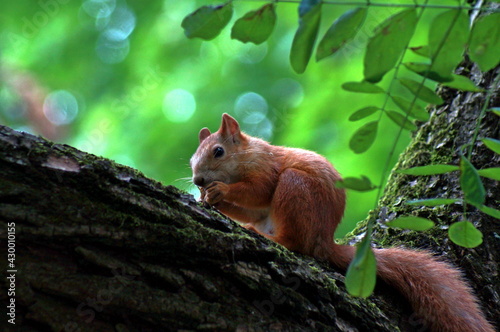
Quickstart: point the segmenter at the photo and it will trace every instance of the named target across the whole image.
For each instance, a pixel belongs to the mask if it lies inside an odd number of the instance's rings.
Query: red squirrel
[[[326,261],[345,271],[355,254],[355,248],[347,245],[339,245],[334,242],[334,233],[344,214],[346,196],[344,190],[336,187],[334,182],[341,180],[341,176],[327,159],[313,152],[301,149],[276,146],[241,132],[238,122],[228,114],[223,114],[222,123],[218,131],[212,134],[208,128],[203,128],[199,133],[199,147],[190,161],[194,184],[200,188],[201,200],[228,216],[242,223],[244,227],[253,231],[292,250]],[[373,249],[377,260],[377,273],[380,278],[400,291],[408,300],[417,314],[431,331],[468,332],[493,332],[494,328],[485,318],[471,289],[463,279],[460,272],[449,264],[436,259],[428,252],[392,248],[388,249]]]

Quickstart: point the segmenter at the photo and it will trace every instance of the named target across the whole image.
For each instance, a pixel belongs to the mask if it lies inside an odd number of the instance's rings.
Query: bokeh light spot
[[[104,63],[111,64],[115,64],[120,62],[124,60],[128,54],[130,50],[130,44],[128,39],[122,40],[111,40],[107,38],[103,35],[98,38],[96,48],[96,52],[98,56]]]
[[[123,6],[119,6],[113,13],[104,33],[104,35],[107,39],[115,41],[120,41],[124,40],[128,38],[135,28],[136,23],[136,19],[134,13],[128,8]]]
[[[267,118],[268,109],[269,109],[266,99],[260,95],[254,92],[247,92],[237,97],[234,107],[236,118],[242,123],[245,130],[251,135],[260,137],[267,140],[271,138],[273,129],[272,123]]]
[[[59,90],[51,93],[47,96],[44,102],[43,107],[43,111],[46,118],[52,123],[56,125],[65,125],[73,122],[76,117],[78,113],[78,103],[76,99],[72,94],[67,91],[63,90]]]
[[[260,62],[264,59],[267,54],[268,50],[267,43],[265,43],[258,45],[248,43],[242,45],[240,49],[238,50],[237,55],[239,61],[246,64],[255,64]]]
[[[166,94],[164,99],[163,106],[163,110],[164,114],[168,120],[174,122],[179,123],[188,121],[193,115],[196,109],[196,102],[195,98],[192,93],[186,90],[182,89],[174,89]]]
[[[247,92],[237,97],[234,108],[236,116],[242,121],[247,122],[255,122],[255,117],[254,113],[258,113],[262,115],[261,119],[267,115],[268,109],[268,105],[266,100],[260,95],[254,92]]]
[[[82,7],[87,14],[92,17],[97,18],[103,18],[108,17],[112,14],[115,9],[116,5],[116,0],[86,0],[82,5]]]

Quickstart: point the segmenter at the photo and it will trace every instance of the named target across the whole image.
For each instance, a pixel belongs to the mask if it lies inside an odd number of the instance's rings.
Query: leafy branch
[[[484,73],[497,66],[500,61],[500,12],[487,6],[477,8],[463,5],[451,6],[425,3],[403,4],[309,0],[286,0],[269,2],[236,20],[231,30],[231,38],[256,44],[264,43],[273,32],[277,20],[276,7],[278,3],[298,3],[299,23],[291,46],[290,57],[291,68],[299,74],[305,71],[316,48],[316,62],[333,55],[354,39],[366,20],[369,8],[379,6],[403,9],[385,20],[375,29],[367,44],[364,59],[364,79],[360,82],[347,82],[341,85],[344,90],[357,93],[384,93],[386,97],[382,106],[368,106],[352,112],[349,121],[360,121],[378,112],[378,118],[363,125],[354,133],[349,142],[350,149],[355,153],[365,153],[375,141],[382,116],[386,115],[399,129],[390,151],[378,185],[373,184],[366,176],[346,178],[336,186],[361,191],[378,189],[377,202],[380,196],[389,169],[389,163],[403,130],[416,131],[418,122],[423,123],[429,120],[430,116],[426,108],[428,104],[439,105],[444,101],[424,83],[429,81],[463,91],[483,92],[471,80],[464,76],[454,74],[455,69],[463,59],[465,52]],[[493,91],[489,90],[478,120],[473,138],[468,147],[468,155],[460,155],[460,165],[430,165],[397,171],[412,176],[441,174],[448,172],[460,171],[460,184],[464,198],[436,198],[406,202],[411,205],[433,206],[460,203],[473,205],[484,213],[500,219],[500,211],[484,205],[485,193],[480,177],[486,177],[496,180],[500,180],[500,168],[477,170],[470,161],[471,152],[478,135],[478,129],[486,111]],[[233,11],[233,0],[217,6],[203,6],[187,16],[182,23],[187,38],[214,39],[231,20]],[[369,221],[365,237],[358,247],[356,255],[348,270],[346,283],[351,294],[359,296],[371,295],[375,282],[375,260],[370,247],[373,224]],[[451,225],[448,233],[451,241],[470,249],[482,243],[482,234],[467,219],[464,211],[464,220]],[[409,47],[422,13],[425,9],[442,10],[430,23],[427,46]],[[347,11],[335,20],[317,44],[323,5],[348,5],[356,7]],[[434,222],[420,217],[404,216],[389,222],[388,226],[418,230],[425,230],[434,226]],[[475,21],[471,28],[465,10],[491,12]],[[500,153],[500,141],[492,138],[482,138],[483,144],[496,153]],[[414,95],[410,100],[392,93],[397,83]],[[424,58],[424,62],[404,62],[408,50]],[[377,85],[391,70],[393,75],[387,91]],[[423,80],[417,81],[404,75],[419,74]],[[399,109],[403,114],[388,107],[389,102]],[[499,80],[497,76],[494,86],[498,86]],[[498,110],[492,110],[498,115]]]

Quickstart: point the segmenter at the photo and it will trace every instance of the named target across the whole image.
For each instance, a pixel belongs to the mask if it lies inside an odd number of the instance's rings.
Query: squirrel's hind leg
[[[283,245],[292,251],[296,251],[319,258],[325,258],[329,255],[333,241],[333,229],[318,227],[318,223],[325,223],[327,219],[332,217],[328,213],[328,208],[323,207],[325,197],[319,197],[317,190],[321,185],[316,178],[304,171],[297,169],[290,168],[283,171],[280,175],[271,206],[271,217],[274,221],[275,227],[275,241]],[[323,211],[327,213],[318,213],[318,211]],[[318,252],[322,250],[326,253]],[[318,220],[322,218],[326,220]]]

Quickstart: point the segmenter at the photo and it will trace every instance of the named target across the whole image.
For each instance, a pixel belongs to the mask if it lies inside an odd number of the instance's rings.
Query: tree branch
[[[2,320],[3,330],[17,330],[20,326],[29,330],[58,331],[152,331],[185,329],[208,330],[275,330],[286,331],[327,329],[334,331],[370,330],[377,331],[395,331],[401,311],[392,311],[391,305],[378,296],[369,301],[353,298],[346,294],[342,275],[308,257],[293,254],[284,248],[246,230],[215,212],[202,209],[190,196],[170,186],[166,187],[132,169],[98,157],[24,133],[0,127],[0,215],[2,240],[7,237],[8,228],[15,228],[15,296],[1,292],[4,300],[15,299],[15,326]],[[2,266],[8,266],[6,251],[1,256]],[[9,280],[4,278],[4,282],[9,289]]]

